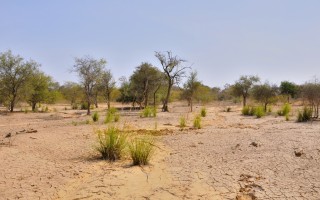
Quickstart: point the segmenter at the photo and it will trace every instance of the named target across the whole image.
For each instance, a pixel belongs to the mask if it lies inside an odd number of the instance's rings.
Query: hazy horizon
[[[46,2],[38,0],[22,1],[5,1],[0,8],[0,20],[1,24],[0,39],[0,53],[11,49],[14,55],[19,54],[27,60],[31,58],[42,65],[41,69],[60,83],[68,81],[77,81],[77,75],[68,73],[74,63],[74,58],[89,55],[95,58],[103,58],[107,60],[107,69],[111,70],[117,80],[121,76],[129,77],[137,66],[143,62],[148,62],[161,69],[161,65],[154,56],[154,51],[171,51],[175,55],[188,61],[185,65],[192,65],[193,70],[197,70],[199,78],[204,84],[213,87],[222,87],[227,83],[231,84],[242,75],[258,75],[262,80],[278,84],[282,81],[287,80],[300,84],[320,75],[320,61],[319,57],[320,47],[320,14],[318,10],[320,2],[313,0],[305,2],[294,0],[285,0],[280,2],[275,0],[253,1],[246,0],[240,1],[190,1],[150,1],[142,0],[133,2],[127,0],[121,1],[62,1]]]

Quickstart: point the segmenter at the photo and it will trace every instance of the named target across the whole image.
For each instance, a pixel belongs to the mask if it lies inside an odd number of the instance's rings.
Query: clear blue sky
[[[258,75],[264,80],[268,79],[271,83],[278,83],[283,80],[287,80],[302,83],[316,76],[320,78],[320,0],[209,0],[157,0],[108,0],[56,0],[52,1],[34,0],[0,0],[0,52],[11,49],[14,54],[19,54],[25,58],[31,58],[42,64],[42,70],[60,82],[77,80],[76,75],[68,72],[74,62],[74,57],[81,57],[87,55],[97,58],[105,58],[108,62],[107,66],[117,78],[121,76],[130,76],[135,67],[142,62],[149,62],[160,67],[154,55],[154,51],[165,51],[169,50],[188,61],[188,65],[193,65],[203,83],[212,86],[222,86],[226,83],[232,83],[242,75],[250,74]]]

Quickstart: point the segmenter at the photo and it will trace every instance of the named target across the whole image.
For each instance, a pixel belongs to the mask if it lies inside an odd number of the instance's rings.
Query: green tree
[[[268,84],[270,83],[264,83],[266,84],[258,85],[254,86],[252,90],[254,99],[263,104],[264,106],[264,110],[266,113],[267,109],[267,105],[268,105],[271,103],[275,102],[278,91],[278,90],[277,86],[273,85]]]
[[[82,85],[84,89],[85,96],[87,105],[88,105],[87,111],[87,115],[90,115],[91,113],[90,109],[91,105],[94,101],[94,91],[98,84],[102,73],[105,67],[106,63],[107,62],[103,59],[97,60],[88,56],[86,56],[82,58],[75,58],[75,63],[73,67],[73,71],[77,73],[80,79]]]
[[[82,87],[78,83],[72,82],[65,82],[59,89],[59,90],[62,94],[65,99],[65,100],[69,101],[72,106],[78,102],[83,99],[83,91]]]
[[[308,102],[309,106],[312,111],[312,114],[313,118],[318,118],[319,116],[320,97],[320,84],[316,79],[314,82],[310,82],[306,83],[302,86],[302,97]]]
[[[110,106],[111,99],[111,95],[115,88],[115,85],[116,83],[114,79],[110,70],[106,70],[102,72],[101,76],[100,89],[103,95],[105,100],[107,101],[108,109],[110,109],[111,105]]]
[[[232,94],[237,97],[242,96],[243,100],[243,106],[246,106],[247,102],[247,99],[249,95],[249,90],[253,87],[255,83],[259,82],[260,78],[256,76],[241,76],[239,80],[235,82],[235,83],[232,87]]]
[[[289,104],[290,98],[290,97],[293,98],[295,97],[298,91],[298,88],[296,84],[288,81],[282,81],[280,85],[280,93],[287,96],[287,101]]]
[[[156,93],[161,85],[163,79],[162,72],[160,72],[157,68],[153,66],[149,63],[142,63],[142,64],[138,66],[130,78],[131,88],[135,93],[135,98],[138,103],[143,103],[145,108],[149,105],[149,100],[152,94],[154,99],[156,95]],[[155,98],[154,101],[155,103]]]
[[[190,67],[182,67],[181,64],[186,61],[175,56],[173,56],[171,52],[167,51],[166,54],[160,52],[156,52],[155,55],[158,59],[160,62],[166,77],[167,81],[167,93],[165,98],[163,102],[163,106],[162,109],[164,112],[168,112],[168,105],[172,87],[176,84],[178,84],[181,80],[181,78],[185,76],[185,70]]]
[[[24,61],[24,59],[18,55],[13,55],[11,51],[8,51],[0,54],[0,81],[2,86],[1,89],[1,93],[3,96],[3,101],[6,102],[9,108],[10,112],[13,112],[16,103],[23,94],[23,90],[22,90],[25,86],[26,82],[30,79],[31,75],[39,66],[39,64],[33,61]]]
[[[188,101],[188,105],[190,106],[191,113],[193,110],[193,103],[195,96],[197,92],[197,91],[201,85],[201,83],[199,80],[198,82],[197,73],[198,72],[194,71],[192,72],[191,72],[188,78],[188,79],[184,85],[184,89],[182,95],[182,97]]]

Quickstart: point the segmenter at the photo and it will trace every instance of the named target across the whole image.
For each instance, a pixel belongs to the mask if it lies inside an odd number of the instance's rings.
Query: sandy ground
[[[232,112],[222,112],[227,107],[217,105],[208,107],[208,116],[203,119],[203,128],[199,130],[179,130],[178,124],[180,116],[185,115],[190,127],[193,118],[199,111],[199,106],[194,113],[187,113],[187,108],[177,104],[170,113],[158,113],[157,118],[140,118],[138,112],[122,112],[120,122],[115,123],[117,127],[133,130],[144,129],[164,129],[167,135],[157,136],[157,148],[149,166],[143,167],[131,166],[131,160],[125,159],[112,163],[98,159],[93,147],[95,143],[96,136],[93,130],[108,127],[102,123],[103,119],[97,124],[85,124],[86,119],[91,119],[83,111],[63,110],[64,106],[57,107],[57,112],[43,113],[19,113],[0,115],[0,199],[128,199],[291,199],[320,199],[320,122],[316,121],[312,123],[295,123],[295,114],[288,123],[284,118],[270,115],[260,119],[240,116],[240,107],[232,106]],[[12,137],[4,138],[10,132]],[[101,115],[105,114],[100,107]]]

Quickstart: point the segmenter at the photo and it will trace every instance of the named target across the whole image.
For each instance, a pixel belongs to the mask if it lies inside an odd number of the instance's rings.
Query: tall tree
[[[253,95],[254,99],[255,99],[260,102],[263,103],[265,112],[267,111],[267,106],[271,103],[272,103],[276,100],[275,98],[278,92],[278,90],[277,86],[273,85],[270,85],[269,83],[265,83],[261,85],[257,85],[253,87]]]
[[[294,98],[298,91],[297,85],[291,82],[287,81],[282,81],[280,85],[280,90],[281,94],[285,95],[287,96],[287,100],[288,104],[290,100],[290,97],[293,98]]]
[[[13,55],[10,50],[0,54],[0,81],[2,85],[1,92],[4,96],[4,101],[8,103],[8,105],[10,112],[13,112],[15,105],[22,93],[22,89],[30,78],[33,71],[39,68],[39,64],[33,61],[24,61],[22,57]]]
[[[237,97],[242,96],[243,100],[243,106],[246,106],[247,102],[247,99],[249,95],[249,90],[253,87],[255,83],[259,82],[260,78],[256,76],[241,76],[239,80],[232,86],[232,94]]]
[[[159,88],[161,84],[162,77],[162,72],[160,72],[157,68],[153,66],[149,63],[142,63],[142,64],[138,66],[130,78],[131,85],[131,89],[135,91],[136,97],[137,102],[142,103],[143,103],[145,107],[149,105],[149,99],[152,93],[152,92],[156,92]],[[154,93],[152,94],[155,95]]]
[[[191,113],[193,110],[193,101],[195,97],[197,91],[201,85],[201,83],[199,80],[198,82],[197,73],[198,72],[194,71],[192,72],[191,72],[186,83],[184,85],[184,90],[182,94],[183,98],[187,100],[190,107]]]
[[[100,79],[102,73],[107,62],[103,59],[97,60],[88,56],[86,56],[82,58],[75,58],[75,64],[73,67],[73,71],[77,73],[83,86],[87,104],[88,106],[87,111],[87,115],[90,115],[91,111],[90,112],[90,107],[93,102],[94,98],[94,90],[98,83]]]
[[[157,57],[161,64],[167,80],[167,94],[163,102],[163,106],[162,109],[164,112],[168,112],[168,105],[171,92],[173,85],[178,84],[181,80],[181,78],[185,76],[185,70],[191,67],[185,67],[181,66],[182,63],[186,61],[177,57],[178,56],[173,56],[171,52],[167,51],[166,53],[156,52],[155,53],[156,59]]]
[[[59,89],[59,90],[62,94],[65,99],[65,100],[69,101],[71,105],[74,105],[79,101],[83,99],[83,90],[79,84],[74,82],[65,82]]]
[[[110,106],[111,98],[111,94],[115,88],[115,85],[116,83],[114,79],[110,70],[106,70],[102,72],[101,77],[100,86],[100,90],[101,90],[104,97],[107,102],[108,109],[110,109],[111,105]]]
[[[305,83],[302,87],[302,94],[303,98],[307,101],[310,107],[311,110],[312,108],[312,112],[313,118],[318,118],[319,116],[320,98],[320,83],[316,80],[311,82]]]

